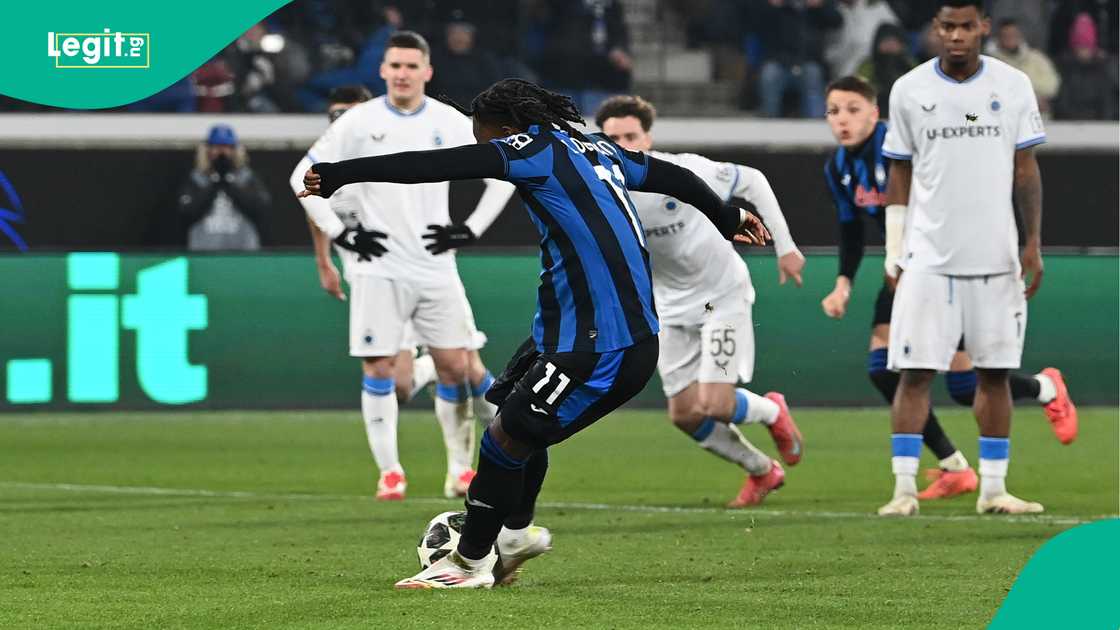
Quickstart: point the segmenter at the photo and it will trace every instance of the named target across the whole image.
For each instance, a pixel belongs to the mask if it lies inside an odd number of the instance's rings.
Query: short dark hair
[[[619,118],[631,116],[636,117],[640,122],[642,129],[648,133],[656,117],[656,109],[652,104],[641,97],[636,95],[620,95],[608,98],[600,107],[595,116],[596,125],[601,128],[606,120],[612,118]]]
[[[390,48],[408,48],[420,50],[425,57],[430,57],[430,47],[425,38],[418,33],[413,31],[403,30],[394,32],[389,38],[385,47],[387,51]]]
[[[339,86],[332,89],[327,96],[328,103],[332,105],[336,104],[365,102],[373,98],[373,96],[369,89],[362,85],[355,84]]]
[[[1012,17],[1005,17],[999,21],[997,29],[1001,29],[1012,26],[1019,27],[1019,21]]]
[[[954,8],[963,8],[971,6],[976,8],[980,15],[983,16],[987,14],[984,0],[942,0],[940,4],[941,8],[947,7]]]
[[[851,75],[833,80],[827,87],[825,93],[826,98],[833,91],[840,91],[853,92],[859,94],[875,105],[877,101],[877,91],[875,87],[867,81],[860,77]]]

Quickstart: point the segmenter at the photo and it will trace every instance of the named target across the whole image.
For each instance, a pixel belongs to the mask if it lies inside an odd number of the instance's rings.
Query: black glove
[[[424,247],[434,255],[473,244],[477,240],[477,236],[465,224],[451,224],[444,226],[431,224],[426,227],[432,231],[422,235],[422,238],[432,240]]]
[[[359,260],[366,261],[372,260],[372,257],[380,257],[388,251],[378,239],[388,238],[386,234],[378,231],[369,231],[359,226],[355,228],[347,228],[332,241],[342,248],[359,254]]]

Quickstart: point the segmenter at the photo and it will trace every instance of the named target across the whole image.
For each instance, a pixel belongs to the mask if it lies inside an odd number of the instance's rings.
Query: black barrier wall
[[[163,150],[153,147],[132,149],[0,149],[0,169],[22,201],[24,222],[10,224],[32,249],[88,249],[183,246],[186,230],[177,219],[175,207],[179,189],[193,165],[193,150]],[[1042,150],[1039,157],[1045,187],[1044,244],[1048,246],[1090,247],[1117,247],[1120,230],[1117,174],[1120,166],[1117,154]],[[737,162],[758,168],[768,176],[800,246],[830,246],[836,243],[835,215],[821,174],[827,155],[824,150],[778,151],[740,149],[704,151],[712,159]],[[288,176],[303,153],[293,150],[258,150],[250,153],[251,165],[266,183],[273,197],[273,213],[264,221],[262,238],[266,246],[306,246],[309,241],[303,213],[288,188]],[[535,244],[536,234],[516,196],[480,244],[495,246],[522,246]],[[470,212],[482,189],[479,182],[461,182],[452,185],[452,216],[460,220]],[[12,241],[0,233],[0,249],[13,249]],[[0,209],[13,206],[0,188]]]

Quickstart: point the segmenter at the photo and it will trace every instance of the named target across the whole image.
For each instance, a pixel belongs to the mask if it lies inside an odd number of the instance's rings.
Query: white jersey
[[[747,266],[733,246],[699,210],[674,198],[654,193],[630,192],[646,234],[646,247],[650,254],[655,301],[660,321],[667,325],[690,325],[702,323],[706,305],[734,292],[744,294],[752,304],[755,296]],[[755,204],[774,237],[778,256],[797,250],[770,186],[760,171],[739,165],[714,162],[696,154],[674,154],[652,151],[648,155],[676,164],[693,172],[726,201],[739,196]]]
[[[890,95],[891,120],[882,153],[889,158],[912,161],[913,169],[901,268],[945,275],[989,275],[1019,272],[1017,234],[1012,205],[1015,151],[1045,142],[1045,132],[1030,79],[1022,72],[997,59],[982,55],[979,72],[962,83],[944,75],[936,58],[915,68],[895,82]]]
[[[368,261],[359,261],[356,254],[348,251],[340,252],[347,275],[372,275],[421,283],[446,281],[448,274],[456,274],[454,253],[432,255],[423,247],[430,242],[420,238],[430,224],[444,225],[450,223],[448,204],[449,182],[416,184],[364,183],[345,186],[330,197],[330,208],[348,224],[360,223],[365,229],[385,232],[389,237],[384,241],[388,253]],[[454,109],[434,99],[426,98],[419,109],[407,114],[395,108],[382,96],[354,106],[332,124],[308,152],[309,163],[328,162],[400,152],[454,147],[474,143],[471,121]]]

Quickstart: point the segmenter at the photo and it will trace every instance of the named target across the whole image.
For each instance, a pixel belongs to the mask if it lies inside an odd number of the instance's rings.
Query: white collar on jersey
[[[411,112],[400,109],[396,107],[392,104],[387,96],[383,97],[384,104],[389,111],[399,116],[409,117],[417,115],[425,109],[427,104],[427,97],[425,96],[420,106]]]
[[[944,73],[940,66],[940,59],[939,57],[932,60],[935,71],[940,77],[953,84],[959,85],[968,83],[979,77],[983,72],[985,68],[985,63],[983,58],[981,56],[978,69],[974,74],[963,80],[959,81],[951,77]]]

